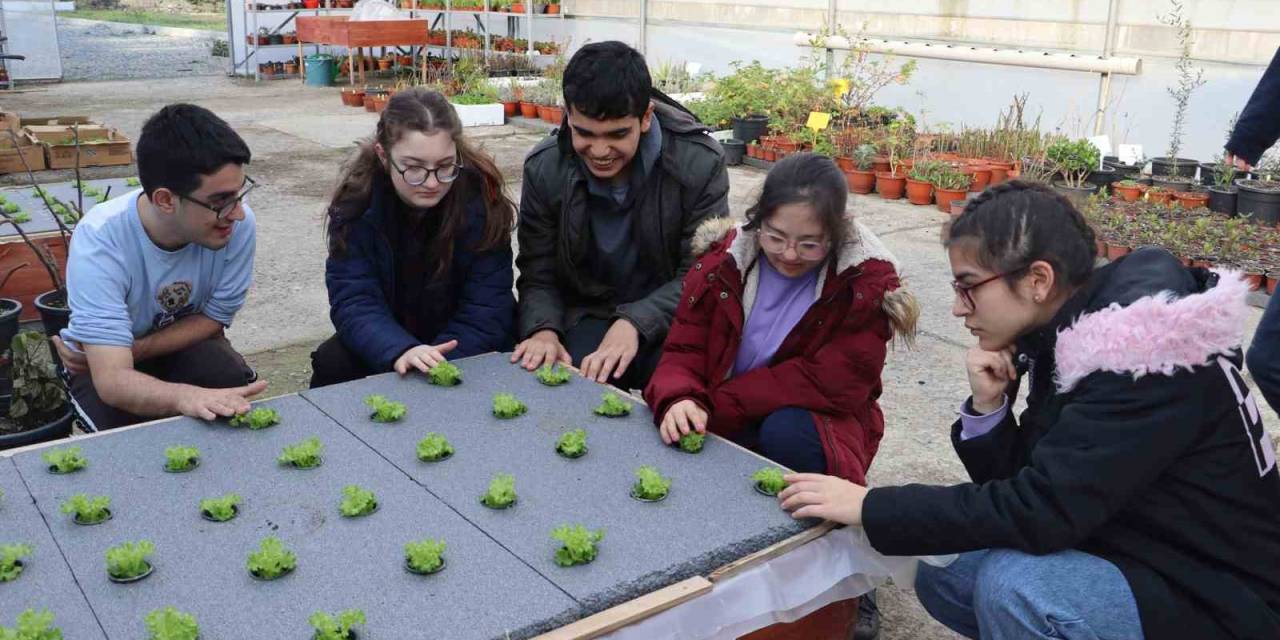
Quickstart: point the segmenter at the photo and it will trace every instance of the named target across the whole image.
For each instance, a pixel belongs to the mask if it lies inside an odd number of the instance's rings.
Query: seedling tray
[[[19,205],[22,211],[30,216],[31,221],[20,225],[28,235],[46,232],[57,231],[58,227],[49,210],[30,186],[0,189],[0,195],[7,201]],[[69,206],[78,204],[77,191],[72,181],[39,185],[43,190]],[[109,196],[113,198],[139,188],[128,186],[126,179],[119,178],[112,179],[84,180],[85,184],[93,187],[104,193],[110,188]],[[15,237],[19,234],[9,225],[4,225],[0,230],[0,238]],[[84,209],[86,213],[98,203],[97,199],[86,195],[84,199]]]

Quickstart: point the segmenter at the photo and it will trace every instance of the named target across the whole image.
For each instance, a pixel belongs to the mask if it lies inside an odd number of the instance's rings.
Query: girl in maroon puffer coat
[[[843,174],[828,157],[801,153],[779,162],[767,177],[760,201],[747,212],[747,222],[739,227],[726,218],[706,222],[694,238],[694,253],[701,256],[684,278],[683,293],[658,366],[644,394],[654,414],[663,441],[670,444],[691,431],[716,433],[736,441],[793,470],[826,473],[862,484],[883,432],[883,417],[877,402],[888,343],[897,335],[908,341],[913,337],[918,308],[913,297],[901,287],[895,259],[870,231],[846,215],[847,187]]]

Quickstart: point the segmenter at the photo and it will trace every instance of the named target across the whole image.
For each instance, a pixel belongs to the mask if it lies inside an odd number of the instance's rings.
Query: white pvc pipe
[[[927,58],[1098,73],[1136,75],[1140,73],[1142,64],[1141,58],[1131,57],[1104,57],[1096,55],[1082,55],[1029,50],[996,48],[921,42],[895,41],[868,38],[857,41],[857,49],[870,52],[908,57]],[[842,36],[831,36],[824,39],[814,34],[797,32],[792,39],[797,46],[833,49],[851,49],[851,41]]]

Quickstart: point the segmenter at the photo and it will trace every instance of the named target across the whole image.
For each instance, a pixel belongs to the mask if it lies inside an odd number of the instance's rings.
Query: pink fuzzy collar
[[[1213,356],[1230,354],[1241,346],[1247,309],[1245,298],[1250,286],[1238,272],[1214,270],[1220,277],[1218,284],[1204,292],[1175,299],[1169,291],[1140,299],[1125,307],[1117,304],[1082,316],[1068,328],[1059,333],[1055,348],[1056,370],[1055,380],[1059,393],[1071,391],[1085,377],[1096,371],[1131,374],[1135,380],[1149,374],[1173,375],[1178,368],[1188,369],[1206,364]]]

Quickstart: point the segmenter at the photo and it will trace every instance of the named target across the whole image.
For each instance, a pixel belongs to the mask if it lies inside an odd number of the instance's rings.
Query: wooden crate
[[[350,21],[347,16],[299,16],[296,20],[299,42],[327,44],[345,46],[349,48],[404,45],[427,45],[429,36],[428,21],[418,19],[367,21]]]
[[[54,288],[47,272],[38,258],[19,236],[13,234],[0,237],[0,275],[23,262],[29,265],[16,272],[0,290],[0,297],[19,299],[23,306],[19,320],[26,321],[39,319],[39,313],[34,304],[34,298]],[[38,245],[48,249],[52,254],[61,275],[65,278],[67,255],[67,246],[57,232],[30,235]]]
[[[126,165],[133,163],[131,141],[114,129],[105,130],[107,139],[91,142],[81,142],[79,146],[79,167],[95,166]],[[77,164],[77,147],[73,144],[61,144],[43,140],[37,132],[34,138],[44,145],[48,168],[53,169],[74,168]]]
[[[0,174],[11,173],[24,173],[27,167],[32,171],[40,171],[46,168],[45,150],[26,132],[18,134],[19,146],[15,148],[7,133],[0,135]],[[26,165],[22,162],[25,157]]]

